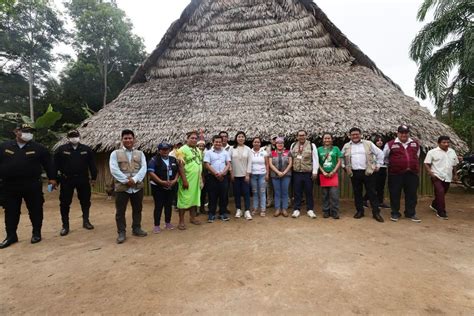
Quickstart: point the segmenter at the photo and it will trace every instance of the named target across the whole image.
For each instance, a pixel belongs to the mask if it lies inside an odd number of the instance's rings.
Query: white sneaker
[[[239,209],[236,210],[235,218],[241,218],[242,216],[242,211]]]
[[[245,210],[244,216],[246,220],[252,220],[253,218],[250,211],[248,209],[246,212]]]
[[[300,211],[298,210],[294,210],[292,214],[293,219],[294,218],[298,218],[300,215]]]
[[[309,210],[307,213],[308,216],[313,219],[317,218],[317,215],[315,214],[313,210]]]

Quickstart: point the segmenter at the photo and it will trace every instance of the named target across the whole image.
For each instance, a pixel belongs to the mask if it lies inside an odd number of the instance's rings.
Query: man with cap
[[[419,164],[420,146],[418,142],[410,137],[410,131],[408,125],[400,125],[397,130],[397,138],[387,143],[384,148],[385,161],[388,166],[388,186],[390,194],[391,214],[391,220],[396,222],[401,218],[400,209],[400,202],[402,189],[405,196],[405,209],[404,216],[414,222],[422,222],[416,215],[417,195],[417,191],[419,183]]]
[[[72,130],[67,135],[68,143],[57,148],[54,155],[54,164],[60,180],[60,211],[62,223],[61,236],[66,236],[70,231],[69,218],[70,207],[75,189],[77,191],[77,195],[81,205],[83,222],[83,228],[90,230],[95,227],[89,222],[89,214],[91,203],[91,185],[94,185],[97,177],[97,170],[94,159],[94,154],[91,148],[85,145],[80,143],[80,133],[76,130]]]
[[[160,224],[163,207],[165,211],[165,227],[168,231],[174,229],[174,227],[171,223],[172,211],[172,205],[174,194],[174,187],[176,186],[178,179],[178,164],[176,158],[169,155],[172,145],[163,142],[158,145],[158,154],[151,158],[148,164],[147,170],[150,179],[151,189],[154,201],[154,228],[153,232],[156,234],[161,232]]]
[[[41,232],[43,217],[43,207],[44,201],[42,189],[42,182],[41,175],[44,169],[49,179],[49,183],[54,189],[57,185],[52,160],[47,148],[33,141],[33,136],[34,128],[28,124],[23,124],[15,130],[15,140],[7,141],[0,145],[0,177],[4,182],[4,188],[6,197],[5,204],[5,213],[6,239],[0,245],[0,249],[5,248],[18,241],[18,237],[16,233],[20,218],[22,200],[25,201],[33,228],[32,233],[31,243],[38,243],[42,240]]]

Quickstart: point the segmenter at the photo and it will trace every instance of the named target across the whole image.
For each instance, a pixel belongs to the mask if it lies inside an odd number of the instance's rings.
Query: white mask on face
[[[78,137],[72,137],[74,138],[69,138],[69,140],[73,145],[77,145],[80,141],[80,138]]]
[[[28,142],[32,140],[33,139],[33,135],[32,133],[28,133],[22,132],[20,137],[23,141]]]

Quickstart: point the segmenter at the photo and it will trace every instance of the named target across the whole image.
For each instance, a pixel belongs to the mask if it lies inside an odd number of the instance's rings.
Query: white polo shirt
[[[454,150],[450,148],[446,151],[442,150],[442,149],[438,147],[429,151],[424,161],[424,163],[431,165],[431,169],[434,175],[441,180],[445,182],[452,182],[453,169],[459,162],[458,158]]]

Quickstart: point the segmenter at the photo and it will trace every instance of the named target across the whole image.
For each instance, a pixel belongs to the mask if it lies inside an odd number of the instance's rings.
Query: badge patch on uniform
[[[62,154],[71,155],[71,152],[65,151],[62,152],[64,153]]]
[[[24,154],[28,155],[32,155],[36,153],[35,151],[29,151]]]
[[[393,148],[397,148],[398,149],[401,147],[397,144],[393,144],[392,147]]]
[[[411,143],[410,146],[413,147],[417,147],[417,144],[415,143]]]
[[[14,152],[8,149],[5,149],[5,153],[12,154],[14,154]]]
[[[83,155],[86,155],[87,153],[87,151],[84,151],[79,154]]]

